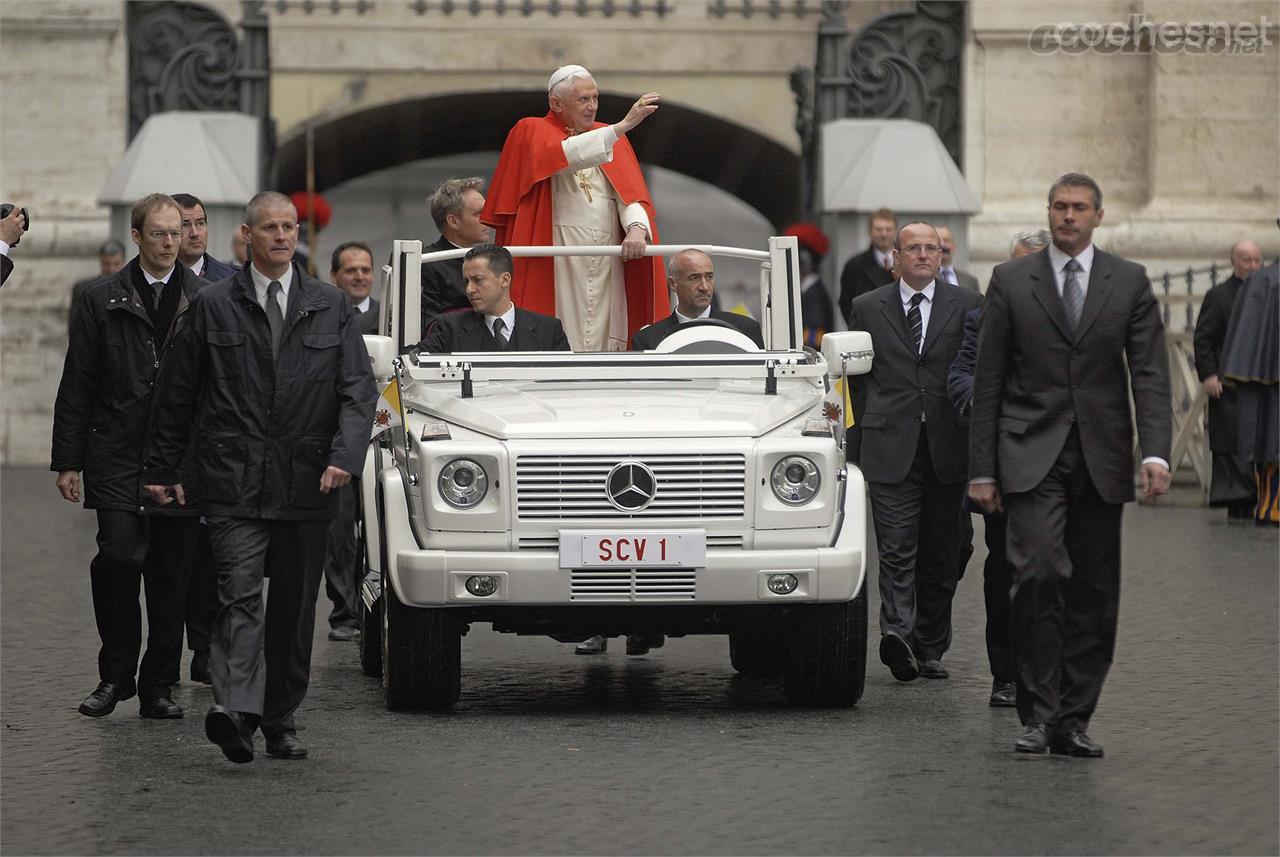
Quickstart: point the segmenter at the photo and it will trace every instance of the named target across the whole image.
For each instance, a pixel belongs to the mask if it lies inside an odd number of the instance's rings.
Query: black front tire
[[[737,672],[745,677],[758,678],[770,678],[780,675],[784,669],[786,640],[782,635],[768,630],[764,631],[736,631],[729,634],[730,661],[733,667]]]
[[[793,704],[808,706],[846,707],[856,704],[864,693],[867,639],[867,605],[866,580],[853,601],[839,604],[822,604],[800,607],[793,612],[789,628],[784,679],[785,693]]]
[[[391,710],[443,710],[455,705],[460,695],[461,663],[461,630],[446,608],[421,608],[406,606],[400,601],[388,579],[383,590],[383,679],[386,709]]]

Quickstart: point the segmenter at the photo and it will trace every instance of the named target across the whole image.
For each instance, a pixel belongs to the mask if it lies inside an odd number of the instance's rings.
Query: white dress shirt
[[[1048,248],[1049,257],[1055,278],[1058,293],[1061,298],[1064,292],[1064,285],[1066,274],[1065,267],[1072,257],[1051,243]],[[1082,269],[1077,274],[1077,281],[1080,287],[1082,296],[1087,296],[1088,284],[1094,256],[1094,246],[1091,244],[1074,257]]]
[[[203,253],[197,260],[190,268],[193,274],[197,276],[201,276],[205,267],[205,257]]]
[[[250,270],[256,293],[256,299],[261,307],[266,310],[269,285],[273,280],[258,270],[255,265],[250,265]],[[283,319],[287,314],[288,294],[292,279],[293,267],[291,263],[286,269],[283,275],[274,281],[279,282],[281,286],[281,290],[277,300]]]
[[[356,311],[362,314],[369,311],[371,307],[371,294],[358,304],[353,304]]]
[[[494,332],[494,323],[498,318],[502,319],[504,326],[503,344],[508,344],[514,331],[515,306],[513,302],[503,314],[496,316],[485,315],[485,324],[491,335],[497,336]]]
[[[702,313],[694,317],[690,317],[683,314],[677,306],[675,313],[679,324],[683,324],[687,322],[702,319],[706,319],[711,317],[711,307],[709,303]]]
[[[872,248],[877,262],[882,269],[890,270],[892,266],[892,251],[883,253],[878,249]]]
[[[904,281],[900,280],[899,285],[900,299],[902,303],[904,315],[909,313],[913,296],[919,293],[924,295],[924,299],[920,303],[919,308],[922,322],[920,343],[918,345],[918,352],[922,351],[924,342],[927,335],[932,303],[936,287],[936,281],[931,281],[923,289],[918,292],[907,285]]]

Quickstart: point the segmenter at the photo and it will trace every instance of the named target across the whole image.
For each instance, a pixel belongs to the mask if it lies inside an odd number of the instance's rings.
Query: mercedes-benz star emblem
[[[648,507],[656,495],[656,478],[652,470],[642,462],[634,460],[627,460],[621,462],[612,468],[606,480],[605,492],[608,500],[616,508],[625,512],[638,512]]]

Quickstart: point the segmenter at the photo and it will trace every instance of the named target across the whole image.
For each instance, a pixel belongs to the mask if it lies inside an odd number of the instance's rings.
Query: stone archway
[[[457,93],[385,104],[319,123],[314,128],[316,187],[320,192],[369,173],[408,162],[454,154],[500,150],[510,127],[521,117],[545,113],[546,95],[538,92],[510,91],[489,93]],[[664,167],[720,188],[747,203],[780,229],[792,221],[800,209],[801,156],[749,128],[679,104],[667,103],[630,136],[641,164]],[[295,127],[294,133],[282,140],[277,150],[276,187],[288,193],[306,187],[305,131]],[[601,93],[600,116],[623,116],[631,103],[631,97]]]

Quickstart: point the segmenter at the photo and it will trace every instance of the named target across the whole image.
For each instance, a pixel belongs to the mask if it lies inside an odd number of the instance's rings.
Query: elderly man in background
[[[520,120],[508,133],[480,219],[495,228],[498,245],[621,246],[622,256],[515,259],[513,300],[520,307],[561,318],[574,351],[621,351],[639,328],[666,315],[670,307],[660,259],[645,256],[646,245],[658,242],[654,210],[640,167],[626,135],[659,108],[660,94],[650,91],[639,98],[620,122],[610,125],[595,121],[600,93],[590,73],[580,65],[566,65],[553,72],[548,83],[549,113]]]
[[[484,178],[447,179],[430,197],[430,209],[433,220],[440,232],[439,240],[424,248],[424,253],[470,248],[490,240],[490,229],[479,218],[486,202],[483,194]],[[426,331],[439,314],[471,308],[462,275],[462,257],[453,259],[422,262],[421,270],[421,330]]]
[[[1228,325],[1242,287],[1252,273],[1262,268],[1262,251],[1258,244],[1244,239],[1234,245],[1229,253],[1233,274],[1205,294],[1197,320],[1194,337],[1195,365],[1198,376],[1208,397],[1208,427],[1212,465],[1209,499],[1210,506],[1226,508],[1229,522],[1246,523],[1253,518],[1256,492],[1252,470],[1240,454],[1237,435],[1238,400],[1234,382],[1225,383],[1220,369]]]

